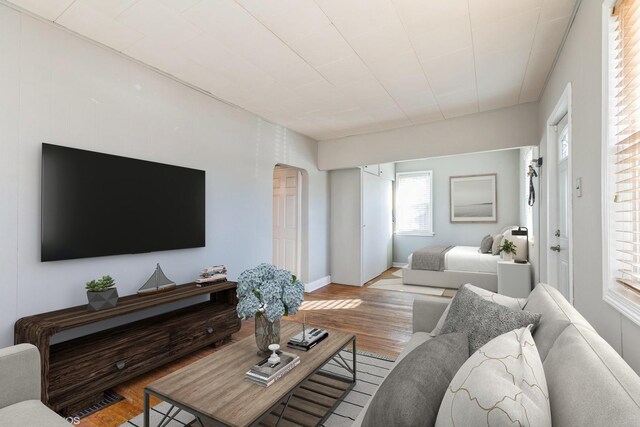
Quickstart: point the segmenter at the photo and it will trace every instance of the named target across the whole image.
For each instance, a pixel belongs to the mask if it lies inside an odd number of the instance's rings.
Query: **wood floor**
[[[422,295],[372,289],[368,289],[369,285],[380,279],[393,278],[392,273],[398,269],[393,268],[361,287],[331,284],[311,293],[305,294],[305,301],[301,311],[290,320],[301,322],[305,315],[307,325],[324,327],[354,333],[357,337],[357,349],[396,357],[411,337],[412,301]],[[114,389],[126,399],[81,420],[79,425],[85,427],[108,427],[117,426],[143,412],[143,390],[146,385],[153,381],[216,351],[218,349],[206,348],[127,382]],[[254,334],[254,320],[243,321],[241,330],[232,336],[232,343]],[[152,399],[152,406],[160,402]]]

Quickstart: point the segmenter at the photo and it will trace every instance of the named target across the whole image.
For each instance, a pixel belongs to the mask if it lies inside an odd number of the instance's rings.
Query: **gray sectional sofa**
[[[621,427],[640,426],[640,378],[616,352],[557,290],[545,284],[540,284],[529,294],[524,310],[542,314],[540,322],[533,335],[542,360],[548,387],[553,425],[563,427],[612,426]],[[415,300],[413,310],[413,337],[399,357],[396,363],[421,344],[432,338],[431,333],[450,300],[437,298]],[[366,405],[353,426],[360,426],[368,407]]]
[[[0,349],[0,378],[1,382],[0,393],[0,427],[32,426],[53,427],[68,427],[72,425],[41,402],[41,378],[40,373],[41,369],[39,352],[35,346],[28,344],[20,344],[9,348]]]

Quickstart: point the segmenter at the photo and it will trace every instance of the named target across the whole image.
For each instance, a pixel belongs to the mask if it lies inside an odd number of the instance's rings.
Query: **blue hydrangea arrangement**
[[[240,318],[246,319],[251,317],[264,315],[271,322],[278,320],[283,316],[296,314],[304,298],[304,284],[288,271],[276,268],[274,265],[263,263],[254,268],[245,271],[238,277],[237,294],[238,300],[237,311]]]

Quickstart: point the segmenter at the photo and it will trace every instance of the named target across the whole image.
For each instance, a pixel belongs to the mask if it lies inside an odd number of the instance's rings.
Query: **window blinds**
[[[396,233],[405,234],[430,234],[433,232],[432,211],[432,174],[430,170],[425,172],[405,173],[398,173],[396,179]]]
[[[613,247],[615,254],[614,278],[620,284],[637,291],[640,290],[640,2],[635,0],[619,0],[616,5],[611,18],[610,49],[610,134],[613,146],[610,152],[613,157],[611,162],[614,174],[614,199],[612,216],[615,239]]]

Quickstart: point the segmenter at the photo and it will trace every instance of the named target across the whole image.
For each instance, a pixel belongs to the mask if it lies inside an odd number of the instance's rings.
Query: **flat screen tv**
[[[42,144],[42,217],[41,261],[51,261],[199,247],[205,246],[205,171],[48,144]]]

